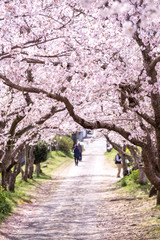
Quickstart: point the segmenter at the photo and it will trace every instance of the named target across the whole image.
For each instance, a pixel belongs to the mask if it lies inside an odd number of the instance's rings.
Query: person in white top
[[[117,176],[119,179],[121,171],[122,163],[121,153],[119,152],[118,152],[115,158],[115,164],[116,164],[118,169]]]

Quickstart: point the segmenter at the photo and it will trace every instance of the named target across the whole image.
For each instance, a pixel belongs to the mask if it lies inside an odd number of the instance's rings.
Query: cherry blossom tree
[[[131,163],[132,167],[131,171],[139,169],[139,183],[142,185],[147,184],[147,179],[144,170],[144,164],[142,161],[141,150],[136,146],[127,141],[119,135],[113,132],[102,131],[103,134],[106,138],[107,142],[111,144],[114,149],[121,153],[122,157],[123,176],[127,175],[131,172],[128,171],[128,167],[126,161],[126,159]]]
[[[14,190],[14,185],[16,177],[20,173],[21,169],[21,160],[24,153],[24,148],[29,149],[29,145],[31,146],[35,144],[39,139],[44,139],[48,142],[47,138],[63,132],[63,134],[72,132],[77,128],[76,124],[70,124],[68,114],[62,104],[57,104],[57,102],[49,100],[44,102],[43,98],[40,96],[36,98],[36,102],[32,103],[34,98],[27,93],[15,92],[15,90],[12,90],[3,86],[4,95],[1,102],[1,109],[2,115],[3,129],[1,129],[1,149],[0,153],[1,155],[0,167],[2,175],[2,185],[5,189],[9,183],[9,190]],[[25,167],[25,171],[23,174],[23,179],[27,181],[28,175],[32,178],[33,168],[33,161],[29,163],[30,158],[26,157]],[[65,124],[66,118],[69,125]],[[25,152],[27,152],[26,156],[28,156],[28,150]],[[72,126],[72,130],[68,127]]]

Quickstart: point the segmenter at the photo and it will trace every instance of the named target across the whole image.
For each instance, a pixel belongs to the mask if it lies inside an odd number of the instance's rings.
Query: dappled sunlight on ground
[[[83,154],[83,158],[78,167],[74,165],[74,159],[71,165],[55,174],[47,187],[44,186],[37,196],[37,199],[35,203],[25,205],[20,207],[18,212],[12,215],[2,226],[0,234],[0,240],[30,240],[36,240],[72,240],[117,240],[121,239],[128,240],[137,240],[148,239],[143,237],[143,230],[137,222],[141,222],[143,214],[139,208],[137,212],[134,211],[135,204],[133,200],[118,199],[115,190],[116,188],[114,184],[117,180],[116,175],[116,170],[108,163],[105,160],[104,152],[106,147],[104,139],[100,139],[91,143]]]

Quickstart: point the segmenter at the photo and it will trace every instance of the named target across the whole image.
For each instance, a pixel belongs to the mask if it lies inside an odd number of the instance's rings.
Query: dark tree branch
[[[157,63],[160,62],[160,56],[159,56],[153,60],[150,65],[150,70],[153,71],[154,70]]]
[[[138,115],[146,121],[146,122],[150,124],[154,127],[156,127],[156,125],[155,120],[151,118],[148,114],[144,113],[140,113],[137,111],[136,110],[137,115]]]
[[[52,107],[51,111],[40,119],[36,122],[37,125],[41,125],[45,122],[55,114],[59,112],[61,112],[65,110],[66,110],[66,108],[56,109],[56,107]],[[19,138],[20,137],[25,133],[30,130],[34,128],[34,125],[31,124],[27,126],[21,130],[20,130],[15,134],[16,135],[14,136]]]
[[[30,104],[33,104],[33,102],[31,98],[30,97],[28,92],[23,92],[23,94],[27,103],[28,107]]]
[[[108,135],[104,134],[104,135],[107,140],[113,147],[115,149],[122,154],[129,158],[132,157],[124,151],[123,152],[123,147],[122,147],[118,144],[114,142],[110,139]]]
[[[7,78],[4,75],[0,74],[0,78],[2,79],[5,84],[20,91],[36,93],[42,93],[46,95],[46,97],[57,100],[57,101],[62,102],[64,103],[70,115],[73,119],[76,122],[82,126],[87,129],[106,129],[114,131],[118,133],[133,144],[143,147],[145,144],[144,142],[139,140],[135,138],[130,139],[131,133],[127,131],[126,131],[122,128],[115,125],[116,124],[112,124],[105,122],[98,122],[100,121],[91,122],[87,121],[79,116],[75,114],[74,108],[73,106],[67,98],[62,96],[58,94],[53,94],[46,91],[45,90],[33,87],[33,88],[28,87],[24,87],[17,85],[12,82]]]
[[[40,64],[45,64],[45,61],[39,60],[40,59],[29,58],[25,58],[21,61],[26,61],[27,63]]]

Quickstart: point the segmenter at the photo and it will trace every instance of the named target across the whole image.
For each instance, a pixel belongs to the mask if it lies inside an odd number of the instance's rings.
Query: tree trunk
[[[25,147],[25,169],[23,179],[25,181],[27,181],[28,175],[28,173],[29,162],[28,153],[29,147],[27,144]]]
[[[7,185],[6,172],[5,170],[2,170],[1,179],[1,185],[6,191],[7,189]]]
[[[9,182],[9,179],[12,172],[10,171],[12,170],[8,170],[8,172],[6,169],[2,171],[2,177],[1,184],[4,189],[7,190]]]
[[[30,150],[29,164],[28,177],[28,178],[32,179],[33,178],[34,166],[34,154],[33,153],[34,147],[32,146]]]
[[[154,186],[153,184],[150,189],[149,196],[150,197],[155,196],[153,195],[157,195],[157,191],[155,187]]]
[[[132,156],[132,162],[131,163],[133,167],[132,168],[133,170],[137,170],[139,167],[138,168],[140,162],[141,164],[142,161],[141,154],[137,147],[135,146],[127,145],[127,147],[129,150]]]
[[[14,189],[15,179],[16,181],[16,176],[19,174],[20,170],[21,161],[22,155],[22,149],[20,149],[18,153],[13,157],[18,159],[17,160],[17,161],[14,159],[11,160],[9,166],[8,164],[7,168],[2,170],[2,179],[1,184],[4,189],[7,190],[7,186],[8,187],[10,191],[10,189]],[[15,172],[15,178],[14,180],[14,176],[12,176]],[[14,167],[13,173],[11,169],[13,168]],[[13,187],[12,184],[12,178],[13,180]]]
[[[50,157],[51,157],[52,149],[52,145],[50,145],[49,148]]]
[[[16,172],[15,174],[14,172],[10,174],[9,185],[8,189],[10,190],[8,191],[13,191],[14,193],[15,188],[16,176]]]
[[[139,182],[142,186],[143,185],[147,184],[147,179],[146,175],[144,171],[144,167],[143,166],[139,166]]]
[[[157,190],[157,205],[160,205],[160,190]]]
[[[40,163],[36,164],[36,176],[39,177],[40,171]]]
[[[20,172],[21,164],[21,157],[20,159],[16,165],[14,166],[14,170],[13,171],[10,175],[9,182],[9,191],[13,191],[14,193],[15,189],[15,186],[16,178]]]
[[[122,155],[122,162],[123,172],[123,176],[129,175],[128,174],[127,164],[124,157]]]
[[[122,152],[122,162],[123,172],[123,176],[129,175],[128,174],[128,168],[125,158],[125,156]],[[125,152],[126,151],[126,147],[124,145],[122,150]]]
[[[22,180],[23,180],[24,174],[24,170],[23,172],[22,166],[20,170],[22,176]]]

